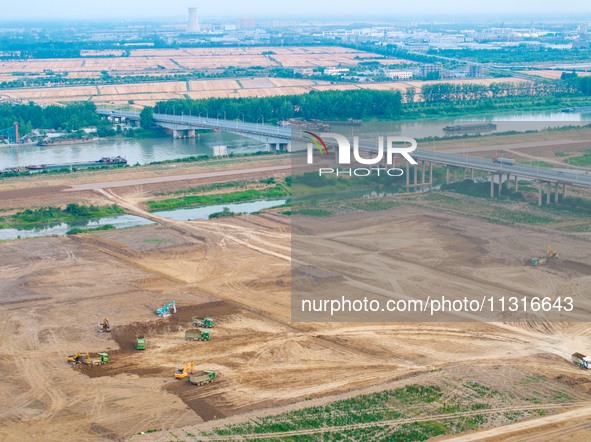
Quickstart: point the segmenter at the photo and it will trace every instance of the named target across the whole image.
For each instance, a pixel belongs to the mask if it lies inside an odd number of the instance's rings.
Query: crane
[[[167,317],[171,315],[171,307],[174,313],[178,312],[177,311],[176,307],[176,303],[175,301],[171,301],[160,308],[156,310],[156,314],[161,317],[163,318]]]

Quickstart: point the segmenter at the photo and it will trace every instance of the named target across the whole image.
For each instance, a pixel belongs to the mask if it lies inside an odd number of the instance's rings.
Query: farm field
[[[432,83],[414,81],[404,82],[358,83],[333,83],[321,80],[270,78],[229,78],[227,79],[195,80],[184,82],[176,81],[167,82],[159,81],[121,85],[95,86],[83,86],[17,89],[4,90],[0,92],[5,98],[24,102],[32,101],[42,104],[56,104],[79,101],[93,101],[99,106],[127,106],[131,100],[135,109],[153,105],[159,101],[188,98],[194,99],[217,98],[238,98],[304,94],[313,91],[369,89],[380,90],[398,90],[404,93],[408,87],[414,87],[418,95],[416,99],[420,100],[421,85]],[[468,79],[464,80],[441,80],[447,83],[489,84],[494,81],[490,79]],[[509,79],[513,82],[523,82],[527,80]]]

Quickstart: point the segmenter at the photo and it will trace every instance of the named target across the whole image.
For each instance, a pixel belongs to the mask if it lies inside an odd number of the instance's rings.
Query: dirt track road
[[[243,169],[224,171],[206,172],[194,174],[178,175],[158,177],[129,180],[110,181],[76,185],[74,185],[63,191],[70,192],[76,192],[112,188],[136,186],[169,182],[184,181],[209,178],[214,178],[228,176],[235,176],[247,174],[251,174],[265,172],[273,172],[291,169],[291,166],[287,165],[277,166],[263,167],[259,168]]]
[[[466,435],[444,439],[447,442],[495,441],[502,440],[506,437],[513,436],[519,433],[545,426],[553,425],[565,422],[570,422],[582,418],[587,420],[591,419],[591,406],[580,408],[555,415],[546,416],[537,419],[520,422],[514,424]],[[543,433],[533,437],[540,441],[544,437]],[[518,440],[521,440],[521,434],[520,436]]]
[[[459,153],[482,152],[495,151],[524,149],[538,147],[560,146],[577,145],[582,143],[591,141],[591,140],[570,140],[567,139],[563,140],[557,140],[541,141],[525,142],[506,144],[498,144],[481,146],[471,147],[466,147],[451,149],[444,150],[449,153]]]

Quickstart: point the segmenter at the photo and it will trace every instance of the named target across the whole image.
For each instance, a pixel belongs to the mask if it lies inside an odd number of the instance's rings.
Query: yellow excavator
[[[176,371],[175,376],[176,379],[183,379],[193,373],[194,369],[194,361],[189,361],[191,362],[185,363],[183,368],[180,368]]]
[[[541,258],[537,257],[532,258],[530,261],[531,266],[535,267],[540,266],[546,265],[549,261],[559,258],[559,254],[550,246],[548,246],[546,254],[546,256]]]
[[[103,322],[101,323],[99,323],[99,330],[101,333],[104,332],[111,332],[110,324],[109,321],[108,317],[105,317]]]
[[[79,364],[84,358],[85,357],[87,361],[88,359],[89,361],[90,357],[89,353],[83,354],[79,352],[78,353],[71,355],[67,356],[66,361],[73,364]]]

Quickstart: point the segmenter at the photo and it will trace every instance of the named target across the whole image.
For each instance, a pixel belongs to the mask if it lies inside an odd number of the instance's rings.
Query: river
[[[216,145],[227,145],[230,151],[240,152],[261,150],[265,147],[258,142],[232,134],[220,132],[221,133],[204,133],[195,139],[174,139],[170,137],[153,139],[131,139],[103,140],[87,144],[75,145],[49,146],[26,145],[17,147],[0,147],[0,171],[4,168],[39,164],[62,164],[89,161],[94,161],[107,156],[121,156],[127,159],[129,165],[150,163],[212,153],[212,147]],[[366,123],[358,127],[332,126],[331,131],[357,136],[397,135],[418,138],[446,136],[443,126],[472,121],[493,121],[497,126],[496,132],[513,131],[539,130],[550,127],[587,124],[591,122],[591,113],[533,112],[525,113],[521,112],[450,119],[433,119],[394,121],[379,121]]]

